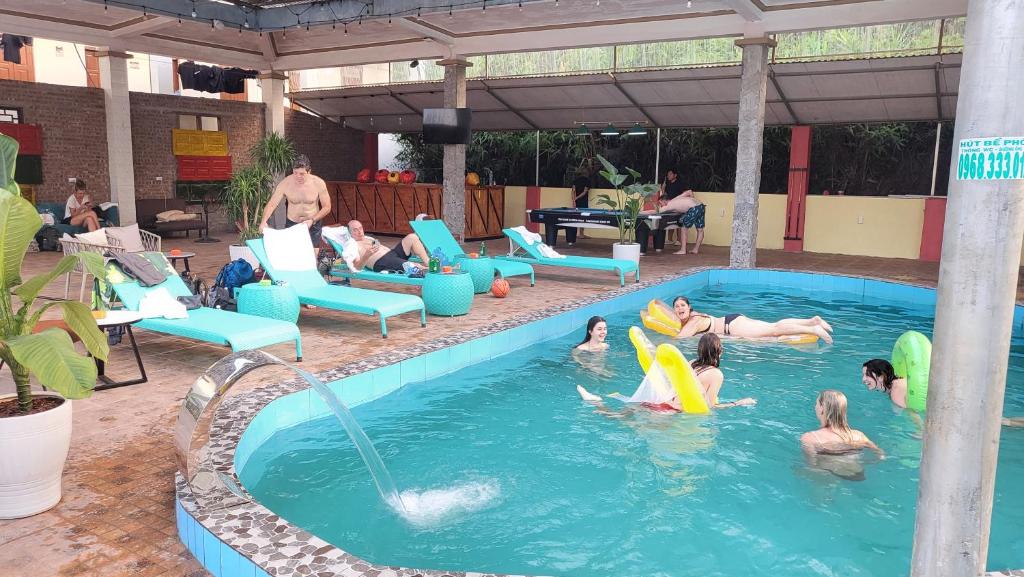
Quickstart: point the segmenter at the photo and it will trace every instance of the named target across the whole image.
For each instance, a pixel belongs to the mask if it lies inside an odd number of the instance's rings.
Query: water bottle
[[[479,255],[481,257],[485,257],[486,255],[486,243],[482,240],[480,244]]]
[[[440,261],[436,256],[432,256],[429,261],[428,268],[429,273],[438,273],[440,269]]]

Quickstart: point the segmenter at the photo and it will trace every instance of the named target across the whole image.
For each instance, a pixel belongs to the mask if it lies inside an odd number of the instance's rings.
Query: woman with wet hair
[[[816,335],[827,343],[833,343],[831,325],[818,316],[805,319],[787,318],[772,322],[761,321],[741,314],[728,314],[723,317],[715,317],[694,311],[686,297],[680,296],[673,299],[673,309],[680,321],[681,327],[677,337],[688,337],[706,333],[750,339],[772,338],[810,334]]]

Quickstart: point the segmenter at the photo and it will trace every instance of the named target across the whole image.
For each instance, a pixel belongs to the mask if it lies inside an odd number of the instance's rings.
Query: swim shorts
[[[698,229],[702,229],[705,228],[705,204],[697,204],[691,208],[679,218],[678,224],[685,228],[689,228],[694,227]]]
[[[409,259],[409,255],[406,254],[400,242],[396,247],[390,250],[378,259],[372,267],[374,271],[381,272],[386,270],[391,271],[400,272],[404,271],[404,265]]]

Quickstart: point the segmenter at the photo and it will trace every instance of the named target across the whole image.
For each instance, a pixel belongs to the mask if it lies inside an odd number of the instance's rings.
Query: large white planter
[[[240,258],[244,259],[255,269],[259,268],[259,262],[252,250],[247,245],[235,245],[233,244],[229,246],[229,253],[231,262]]]
[[[0,418],[0,519],[20,518],[43,512],[60,502],[62,474],[70,445],[72,426],[72,414],[71,401],[65,400],[60,406],[44,412],[23,416]],[[46,396],[61,397],[53,393],[36,393],[36,399]],[[0,400],[12,398],[14,394],[0,395]]]
[[[641,245],[638,243],[627,244],[615,243],[613,245],[613,258],[617,259],[628,260],[635,262],[639,265],[641,250]]]

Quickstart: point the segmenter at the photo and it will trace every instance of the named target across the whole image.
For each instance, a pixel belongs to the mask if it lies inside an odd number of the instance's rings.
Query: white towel
[[[333,241],[342,248],[341,258],[345,261],[349,269],[354,272],[358,272],[355,263],[359,256],[359,248],[358,244],[351,236],[346,226],[339,226],[337,227],[323,227],[322,232],[323,236]]]
[[[519,234],[528,245],[532,245],[541,242],[542,238],[540,235],[529,230],[524,226],[518,226],[511,229]]]
[[[543,243],[539,243],[538,248],[539,252],[544,256],[548,258],[559,259],[566,258],[566,256],[561,254],[557,252],[551,247]]]
[[[308,227],[300,223],[282,230],[277,230],[268,228],[264,230],[264,247],[271,267],[279,271],[304,271],[317,269]]]
[[[152,318],[161,317],[169,319],[173,319],[188,318],[187,310],[185,305],[177,301],[166,289],[161,287],[148,291],[140,301],[138,312],[144,318]]]

